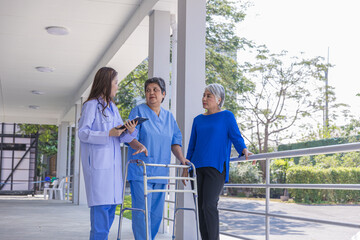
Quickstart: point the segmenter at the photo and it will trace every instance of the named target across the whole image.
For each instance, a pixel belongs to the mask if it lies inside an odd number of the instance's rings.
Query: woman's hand
[[[120,136],[126,129],[127,128],[121,129],[116,129],[115,127],[113,128],[109,131],[109,136],[116,137]],[[121,126],[120,124],[119,128]]]
[[[127,129],[129,134],[132,134],[134,132],[135,128],[136,127],[138,122],[136,121],[132,121],[128,120],[128,122],[127,120],[125,124],[124,124],[126,128]]]
[[[186,165],[191,162],[187,159],[185,158],[181,158],[183,159],[180,159],[180,161],[182,165]]]
[[[189,172],[188,171],[189,169],[188,168],[184,168],[182,173],[182,177],[188,177]],[[184,185],[185,186],[186,186],[186,182],[189,180],[182,180],[182,181]]]
[[[133,155],[134,155],[144,152],[145,156],[148,156],[148,151],[146,147],[140,143],[139,144],[136,149],[137,151],[132,154]]]
[[[245,148],[244,148],[242,153],[245,155],[245,159],[248,160],[248,157],[252,155],[253,155],[253,153],[247,150],[249,149]],[[256,164],[256,160],[255,159],[252,163],[252,165],[255,165]]]

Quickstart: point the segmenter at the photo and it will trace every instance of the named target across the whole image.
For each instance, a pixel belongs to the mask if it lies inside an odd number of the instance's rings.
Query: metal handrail
[[[284,151],[278,152],[264,153],[252,155],[246,161],[244,156],[230,159],[231,162],[239,162],[259,160],[260,161],[266,161],[266,179],[265,184],[225,184],[224,188],[228,187],[235,188],[265,188],[266,192],[265,213],[231,209],[229,208],[219,208],[219,210],[226,211],[239,212],[249,214],[260,215],[265,216],[265,232],[266,240],[270,240],[270,217],[282,218],[327,224],[346,227],[356,228],[360,228],[360,224],[355,224],[336,221],[330,221],[312,218],[306,218],[294,216],[288,216],[270,213],[270,188],[286,188],[309,189],[330,189],[353,190],[360,190],[360,184],[274,184],[270,183],[270,159],[278,158],[276,159],[295,157],[314,155],[340,153],[345,152],[360,151],[360,143],[349,143],[347,144],[335,145],[310,148]],[[223,232],[219,232],[222,234],[234,237],[240,239],[250,239],[248,238]]]

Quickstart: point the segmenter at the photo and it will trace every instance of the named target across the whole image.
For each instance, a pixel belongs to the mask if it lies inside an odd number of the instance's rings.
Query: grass
[[[131,197],[130,195],[126,195],[124,199],[124,208],[130,208],[131,206]],[[131,221],[132,217],[132,211],[126,210],[128,211],[124,211],[123,215],[124,217],[130,219]],[[120,214],[120,206],[122,205],[118,205],[116,209],[116,210],[115,214],[118,215]]]

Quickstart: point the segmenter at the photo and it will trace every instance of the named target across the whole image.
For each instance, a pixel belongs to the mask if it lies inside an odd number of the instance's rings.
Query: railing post
[[[268,158],[266,158],[266,183],[265,181],[266,187],[266,213],[265,220],[266,218],[265,224],[266,224],[265,228],[266,234],[265,232],[266,238],[266,240],[269,240],[270,238],[270,219],[269,215],[270,211],[269,212],[270,196],[270,159]]]

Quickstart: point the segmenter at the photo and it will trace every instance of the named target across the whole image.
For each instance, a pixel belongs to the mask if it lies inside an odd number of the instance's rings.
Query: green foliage
[[[237,62],[237,51],[246,47],[253,47],[253,43],[244,38],[241,38],[235,34],[236,24],[244,20],[246,9],[251,5],[246,1],[212,0],[207,1],[206,32],[206,84],[218,83],[224,86],[226,90],[226,94],[224,106],[227,109],[238,115],[240,110],[242,109],[238,96],[244,92],[248,91],[253,88],[252,82],[242,76],[242,73]]]
[[[294,165],[294,160],[292,159],[274,159],[270,164],[270,182],[273,183],[286,183],[286,175],[287,169],[288,169]],[[279,189],[276,188],[271,190],[271,198],[277,198],[282,195],[287,195],[287,190]]]
[[[124,198],[124,208],[131,208],[132,204],[131,206],[131,197],[130,195],[126,195]],[[132,218],[132,211],[124,211],[123,216],[126,218],[131,220]],[[115,214],[118,215],[120,214],[120,209],[121,205],[118,205],[116,208]]]
[[[237,163],[230,163],[229,178],[229,182],[232,183],[237,183],[242,184],[249,183],[253,184],[257,183],[261,183],[262,179],[261,171],[259,171],[258,167],[250,162],[241,162]],[[264,195],[264,189],[257,188],[251,189],[247,188],[243,189],[229,188],[228,190],[231,195],[243,196],[244,194],[248,197],[251,196]]]
[[[148,63],[147,58],[139,65],[123,80],[119,84],[119,88],[115,98],[115,102],[119,110],[120,115],[125,121],[128,117],[132,108],[136,106],[137,101],[140,101],[145,98],[144,84],[148,77]]]
[[[294,165],[294,160],[292,159],[276,159],[272,161],[271,160],[270,169],[270,178],[272,183],[285,183],[286,181],[286,172],[290,167]]]
[[[252,44],[247,39],[241,38],[235,34],[236,24],[244,20],[245,16],[246,16],[245,12],[250,5],[250,2],[246,1],[214,0],[208,0],[206,7],[207,14],[206,15],[206,45],[211,47],[218,52],[222,52],[230,54],[230,55],[236,53],[236,50]]]
[[[356,142],[360,142],[360,135],[358,135],[360,128],[359,121],[355,119],[351,119],[349,123],[345,125],[340,127],[333,125],[329,125],[328,129],[318,125],[317,129],[311,131],[309,135],[303,138],[304,142],[282,145],[278,146],[278,151],[301,149],[325,146],[343,144]],[[329,154],[325,155],[309,156],[298,157],[294,158],[296,164],[303,166],[314,166],[318,168],[343,167],[360,167],[360,152],[349,152],[347,153]]]
[[[252,163],[250,162],[241,162],[239,163],[230,163],[229,178],[229,182],[234,183],[260,183],[261,181],[261,171],[259,171],[256,165],[252,165]]]
[[[19,124],[20,132],[18,133],[26,135],[32,135],[39,134],[38,139],[38,158],[36,161],[37,172],[37,176],[41,176],[42,172],[46,169],[46,164],[41,164],[39,160],[40,156],[41,155],[52,156],[57,154],[57,151],[58,127],[54,125],[48,125],[28,124]]]
[[[42,154],[49,156],[51,156],[57,154],[57,139],[58,127],[54,125],[48,125],[28,124],[19,124],[20,132],[20,134],[29,135],[39,134],[38,151]]]
[[[286,183],[291,184],[360,184],[360,168],[346,168],[342,167],[334,168],[322,169],[306,166],[297,166],[288,169]],[[358,191],[352,190],[327,190],[323,189],[319,190],[315,189],[289,189],[289,193],[297,203],[310,203],[333,202],[337,203],[360,202],[360,197]]]
[[[237,51],[246,47],[252,47],[252,43],[244,38],[239,37],[235,35],[236,24],[244,20],[245,15],[245,11],[249,5],[249,2],[224,0],[207,0],[206,31],[206,84],[218,83],[223,85],[226,89],[226,97],[224,107],[237,115],[242,106],[238,101],[238,95],[249,90],[253,87],[252,82],[242,76],[239,66],[236,60]],[[142,63],[119,84],[119,89],[115,100],[123,119],[127,119],[131,110],[136,104],[137,100],[144,98],[144,92],[143,87],[147,77],[147,59]],[[201,99],[196,100],[201,102]]]
[[[354,168],[360,168],[360,152],[347,152],[349,153],[345,153],[342,158],[343,163],[342,164],[343,167]]]

